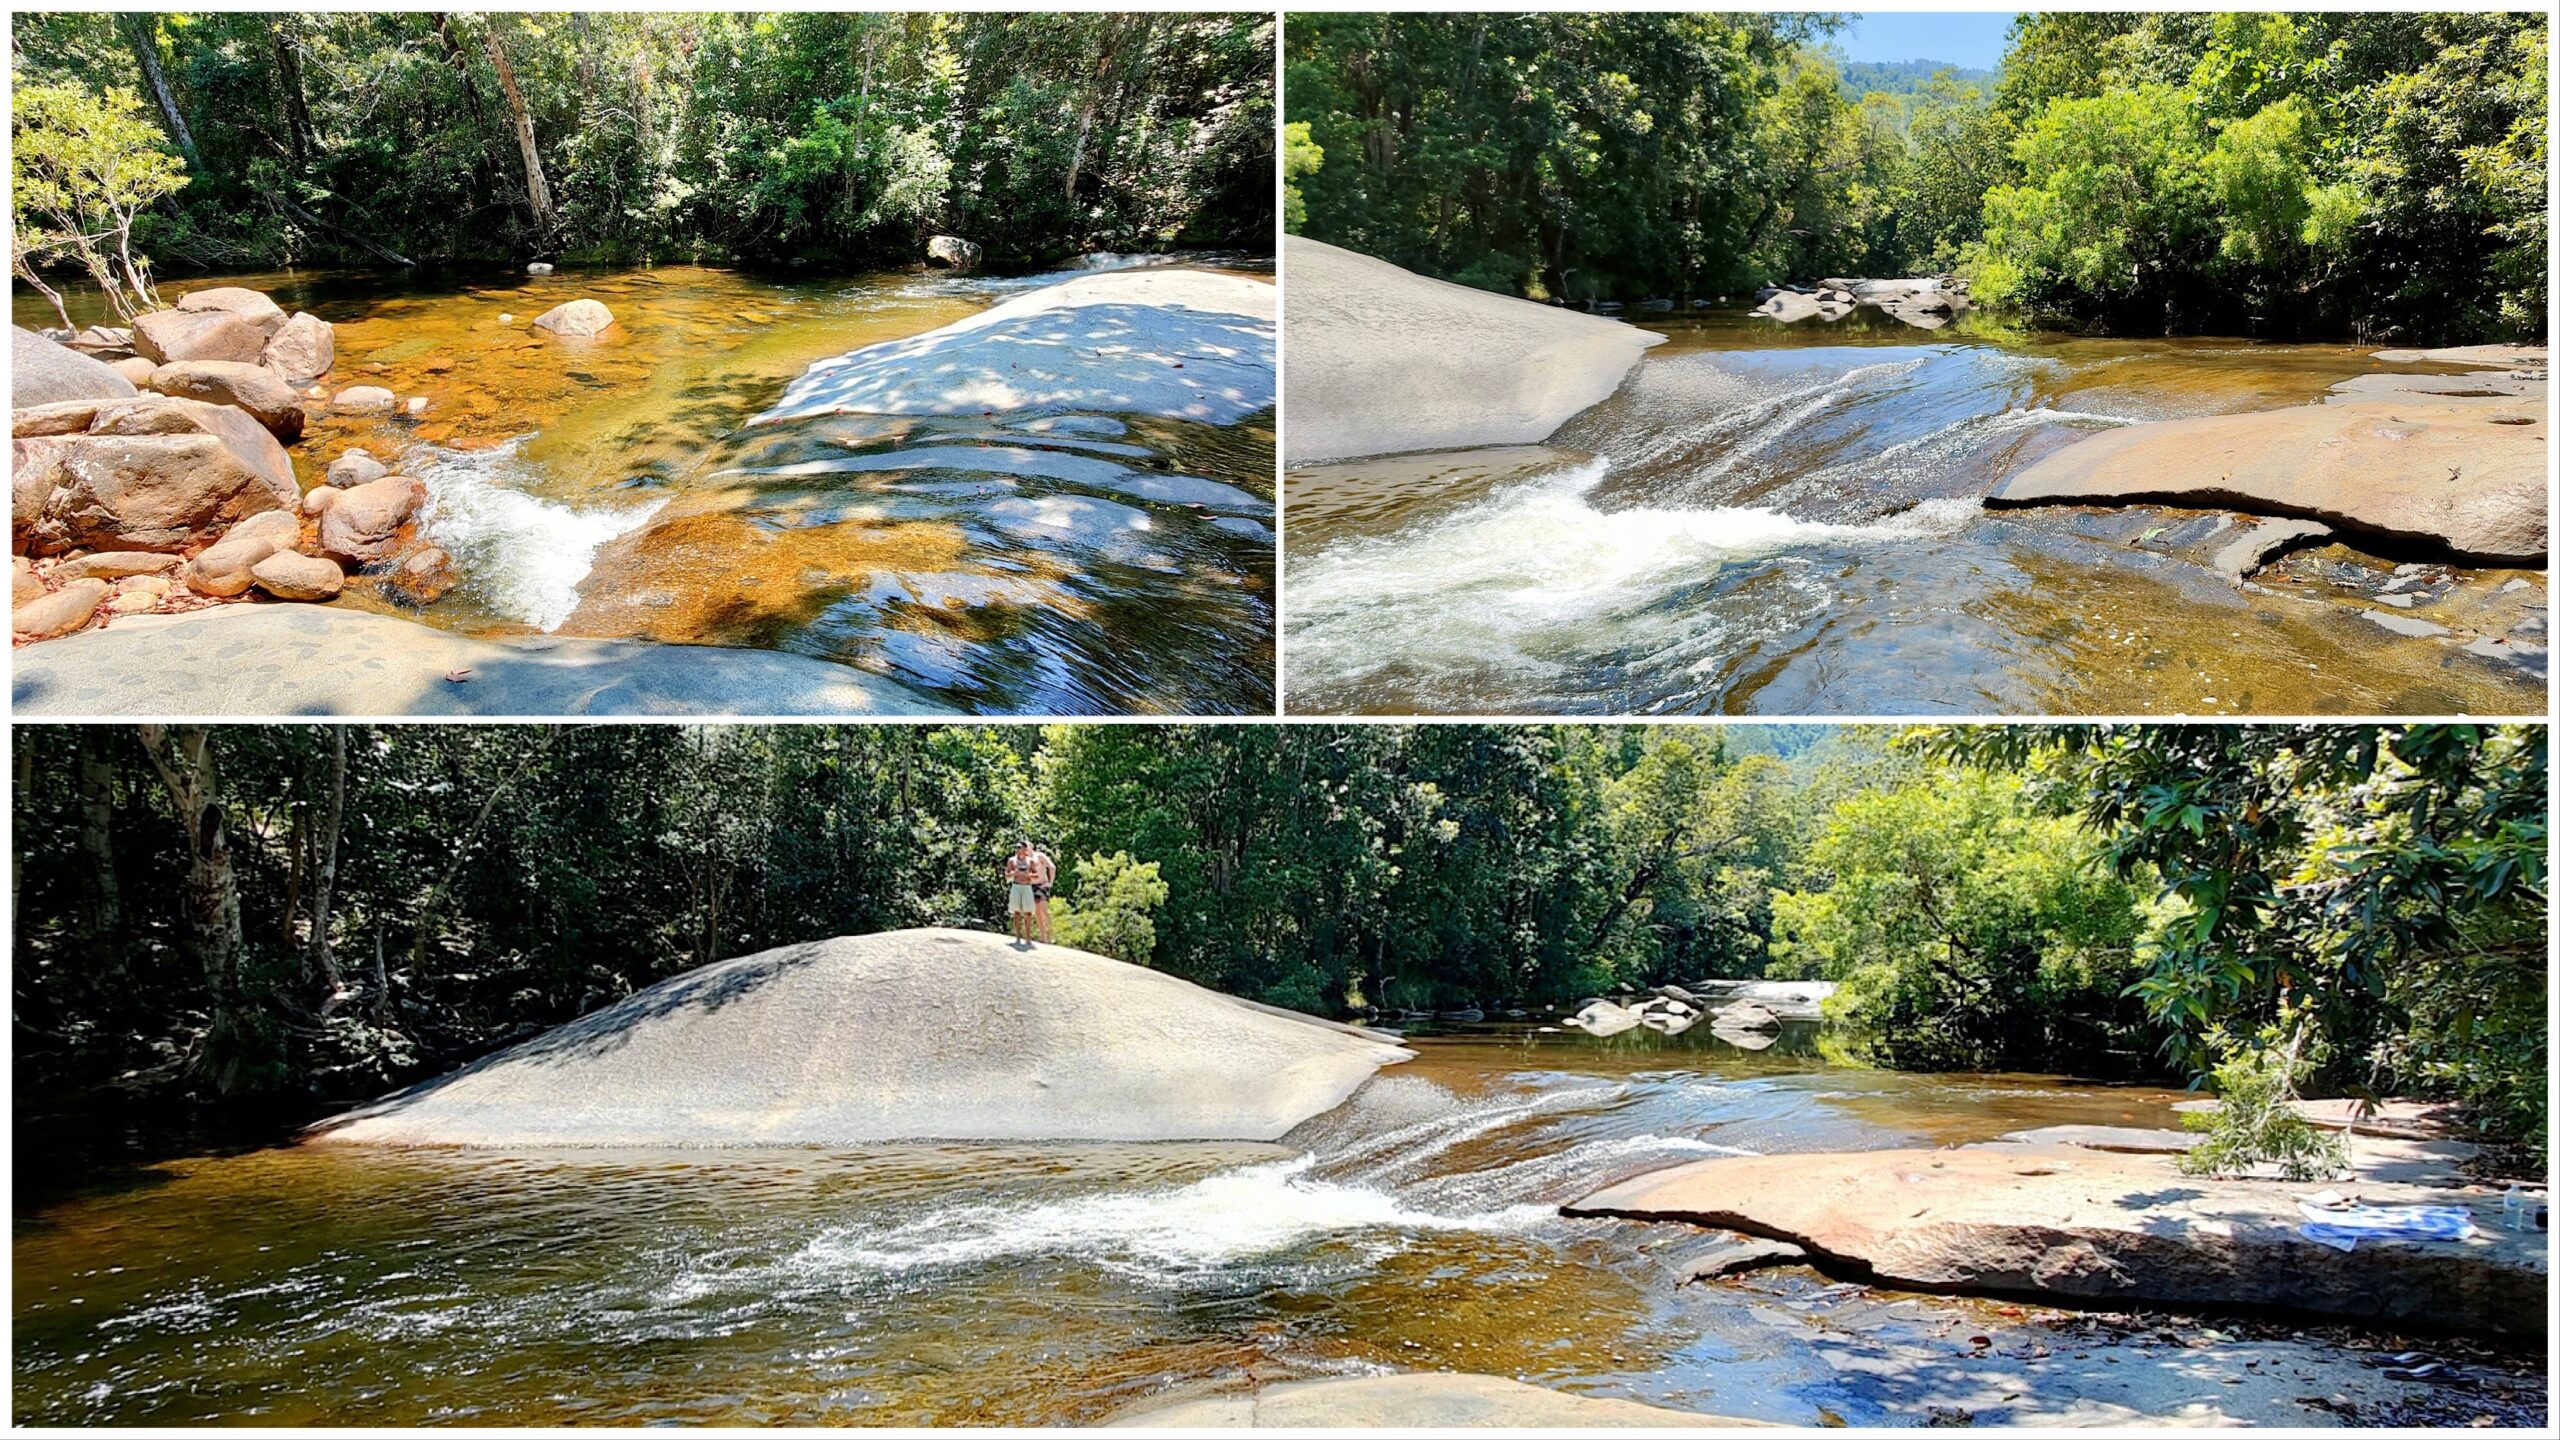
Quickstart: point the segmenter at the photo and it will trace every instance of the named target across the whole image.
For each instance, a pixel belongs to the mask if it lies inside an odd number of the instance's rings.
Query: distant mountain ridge
[[[1844,87],[1855,95],[1878,92],[1904,95],[1921,94],[1939,71],[1949,71],[1960,81],[1988,88],[1997,71],[1925,59],[1866,62],[1841,61],[1840,71]]]

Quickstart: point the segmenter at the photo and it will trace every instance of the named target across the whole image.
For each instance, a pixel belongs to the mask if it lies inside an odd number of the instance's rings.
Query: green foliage
[[[148,261],[133,246],[133,228],[144,211],[188,185],[182,162],[164,148],[138,97],[131,89],[111,88],[100,94],[68,83],[19,84],[12,94],[13,271],[49,294],[35,267],[68,255],[106,294],[123,319],[158,306]]]
[[[13,69],[22,114],[30,85],[141,88],[141,55],[157,62],[195,147],[188,195],[150,212],[155,251],[196,264],[522,259],[529,254],[607,261],[696,258],[811,265],[914,260],[926,232],[943,228],[981,243],[991,263],[1030,263],[1086,249],[1268,243],[1271,218],[1272,20],[1254,14],[791,13],[180,13],[123,17],[69,12],[18,17]],[[484,42],[494,32],[508,54],[559,216],[556,230],[534,217],[510,107]]]
[[[1308,122],[1294,121],[1284,127],[1283,152],[1284,207],[1283,214],[1285,228],[1293,234],[1302,230],[1306,222],[1306,209],[1300,183],[1321,169],[1325,152],[1311,139],[1311,128]]]
[[[2203,1138],[2179,1157],[2180,1168],[2191,1175],[2243,1176],[2262,1165],[2274,1165],[2286,1181],[2312,1181],[2336,1178],[2348,1172],[2349,1160],[2345,1139],[2314,1127],[2293,1108],[2299,1076],[2307,1070],[2300,1048],[2309,1030],[2297,1026],[2289,1043],[2271,1026],[2250,1043],[2215,1031],[2212,1044],[2221,1058],[2210,1074],[2218,1103],[2214,1110],[2182,1116],[2184,1127]]]
[[[2134,884],[2095,869],[2095,843],[2071,821],[2033,815],[2016,777],[1953,767],[1929,771],[1907,783],[1853,793],[1834,806],[1803,857],[1804,885],[1775,895],[1777,972],[1834,979],[1842,985],[1829,1007],[1852,1051],[1901,1069],[2033,1068],[2066,1053],[2087,1070],[2140,1035],[2140,1011],[2119,999],[2132,976],[2146,918]]]
[[[1107,856],[1097,853],[1075,863],[1072,896],[1062,895],[1053,904],[1054,932],[1059,943],[1135,964],[1149,964],[1155,951],[1156,934],[1151,915],[1171,894],[1156,862],[1137,862],[1123,850]]]

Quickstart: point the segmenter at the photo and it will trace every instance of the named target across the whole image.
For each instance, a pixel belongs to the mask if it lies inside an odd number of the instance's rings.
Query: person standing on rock
[[[1003,868],[1004,878],[1008,888],[1008,913],[1012,934],[1017,941],[1032,941],[1037,920],[1038,901],[1035,892],[1040,872],[1037,854],[1028,838],[1019,841],[1015,852],[1007,858]]]
[[[1054,944],[1050,902],[1057,876],[1057,868],[1054,859],[1044,847],[1034,846],[1033,855],[1038,874],[1033,886],[1037,937],[1042,944]]]

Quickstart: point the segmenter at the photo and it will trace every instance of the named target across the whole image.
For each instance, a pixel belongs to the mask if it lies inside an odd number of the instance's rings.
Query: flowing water
[[[1538,446],[1432,453],[1295,468],[1288,474],[1288,702],[1293,710],[1336,713],[2538,713],[2540,678],[2430,639],[2393,636],[2326,591],[2337,573],[2389,576],[2394,562],[2333,545],[2292,559],[2254,592],[2148,541],[2223,532],[2194,512],[1985,511],[1978,502],[1999,480],[2084,435],[2133,422],[2314,403],[2351,378],[2388,370],[2359,348],[2203,339],[2107,340],[1978,328],[1925,333],[1866,311],[1834,325],[1788,327],[1734,313],[1634,317],[1666,336],[1615,394]],[[2501,572],[2468,577],[2483,592],[2521,579],[2539,606],[2542,576]]]
[[[2166,1124],[2171,1093],[2028,1076],[1912,1076],[1823,1067],[1805,1026],[1756,1054],[1704,1035],[1590,1037],[1498,1025],[1416,1042],[1420,1054],[1277,1144],[906,1147],[870,1151],[400,1152],[285,1148],[143,1165],[72,1190],[21,1143],[13,1296],[16,1419],[25,1424],[1072,1423],[1175,1388],[1434,1367],[1515,1376],[1580,1391],[1809,1424],[1823,1410],[1862,1424],[1911,1421],[1914,1406],[1838,1364],[1851,1332],[1944,1349],[1945,1325],[1989,1317],[1980,1301],[1877,1297],[1854,1325],[1809,1273],[1758,1290],[1678,1285],[1682,1260],[1726,1241],[1682,1228],[1560,1218],[1557,1205],[1638,1171],[1708,1156],[1967,1142],[2051,1122]]]
[[[315,411],[293,458],[307,488],[346,446],[360,445],[430,488],[425,535],[455,556],[464,583],[422,610],[359,589],[348,600],[476,635],[550,633],[785,650],[859,666],[967,711],[995,713],[1269,713],[1272,698],[1273,412],[1225,428],[1128,414],[1031,411],[923,419],[837,415],[744,428],[814,361],[946,325],[1068,274],[954,277],[904,272],[781,281],[695,266],[460,280],[311,273],[210,277],[165,285],[164,299],[210,284],[248,285],[333,323],[339,350],[329,389],[370,382],[430,401],[424,417],[354,418]],[[608,304],[618,327],[594,340],[546,339],[530,322],[552,306],[585,295]],[[19,295],[18,324],[53,324],[49,307]],[[1203,256],[1202,263],[1267,275],[1267,263]],[[93,297],[75,320],[104,320]]]

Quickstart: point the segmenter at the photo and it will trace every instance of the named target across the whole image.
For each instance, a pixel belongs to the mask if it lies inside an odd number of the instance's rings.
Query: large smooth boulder
[[[266,294],[249,288],[225,286],[188,292],[175,303],[178,311],[192,313],[218,313],[231,315],[268,337],[276,335],[287,323],[287,314]]]
[[[1388,453],[1542,442],[1579,411],[1607,398],[1661,336],[1603,317],[1536,304],[1423,277],[1377,259],[1296,236],[1284,242],[1290,356],[1285,446],[1290,464]]]
[[[277,551],[294,545],[301,525],[294,511],[270,511],[249,517],[229,529],[219,539],[189,560],[183,577],[190,588],[208,596],[229,597],[245,593],[254,582],[254,567]]]
[[[110,589],[107,580],[79,577],[46,594],[13,606],[13,634],[33,639],[50,639],[81,629],[91,620]]]
[[[319,530],[320,549],[324,554],[351,565],[363,565],[388,558],[398,546],[401,527],[414,515],[423,498],[421,484],[408,476],[390,475],[344,490],[339,500],[320,515]]]
[[[60,344],[23,327],[13,326],[11,342],[10,396],[13,409],[79,400],[125,398],[137,393],[134,384],[106,362]]]
[[[981,247],[971,241],[948,235],[934,235],[927,243],[926,262],[928,266],[963,273],[975,270],[981,259]]]
[[[259,365],[219,361],[184,361],[160,366],[153,372],[148,387],[158,393],[220,405],[230,405],[246,411],[280,441],[290,444],[300,439],[307,419],[299,395],[273,372]]]
[[[615,323],[615,317],[609,308],[601,302],[587,297],[566,302],[543,313],[532,322],[534,328],[567,337],[589,337],[600,334]]]
[[[842,412],[906,415],[973,415],[1034,409],[1107,414],[1139,413],[1225,425],[1273,404],[1276,374],[1276,290],[1265,282],[1195,270],[1168,268],[1090,274],[1020,295],[984,312],[922,335],[867,347],[810,367],[755,424]]]
[[[244,410],[180,398],[151,395],[116,401],[71,403],[13,414],[13,450],[18,467],[14,504],[18,538],[32,553],[50,554],[76,550],[192,551],[244,517],[264,511],[298,509],[300,494],[289,459],[272,434]]]
[[[1082,1141],[1271,1140],[1345,1100],[1378,1069],[1409,1053],[1371,1032],[1232,999],[1157,971],[1062,947],[1022,945],[986,932],[922,928],[783,947],[689,971],[443,1078],[396,1093],[317,1127],[317,1138],[342,1143],[445,1145],[856,1145],[901,1141]]]
[[[2538,400],[2405,397],[2387,401],[2356,401],[2146,423],[2108,430],[2063,448],[2003,481],[1983,502],[1993,508],[2054,504],[2168,504],[2317,520],[2350,537],[2421,548],[2475,563],[2541,565],[2547,556],[2547,421]]]
[[[1769,1422],[1676,1410],[1622,1399],[1577,1396],[1502,1377],[1464,1373],[1422,1372],[1281,1383],[1247,1394],[1164,1401],[1139,1405],[1110,1418],[1105,1424],[1117,1428],[1171,1428],[1192,1431],[1256,1428],[1395,1430],[1399,1432],[1493,1428],[1536,1428],[1568,1433],[1589,1429],[1646,1428],[1752,1428]]]
[[[192,360],[228,361],[255,364],[262,357],[268,338],[264,331],[228,311],[172,309],[143,314],[133,321],[135,353],[158,364]]]
[[[2268,1180],[2220,1180],[2184,1175],[2168,1157],[2057,1146],[2000,1145],[1944,1150],[1916,1149],[1715,1159],[1639,1176],[1564,1207],[1567,1214],[1684,1222],[1794,1243],[1832,1273],[1897,1287],[2113,1305],[2249,1306],[2447,1330],[2541,1336],[2547,1324],[2548,1241],[2527,1212],[2503,1213],[2493,1194],[2364,1179],[2352,1187],[2366,1205],[2450,1205],[2469,1209],[2480,1232],[2467,1241],[2366,1240],[2347,1253],[2301,1237],[2301,1202],[2324,1186]]]
[[[304,383],[326,374],[334,366],[335,352],[334,326],[306,312],[297,312],[268,340],[260,361],[264,366],[289,382]]]
[[[327,601],[335,598],[343,589],[344,575],[339,565],[327,559],[280,548],[253,565],[250,573],[257,588],[278,599],[290,601]]]
[[[776,651],[545,636],[475,639],[399,617],[341,606],[225,605],[123,621],[18,653],[13,674],[12,705],[19,716],[421,716],[691,716],[783,715],[831,718],[952,713],[948,704],[853,667]]]

